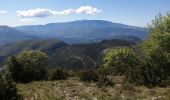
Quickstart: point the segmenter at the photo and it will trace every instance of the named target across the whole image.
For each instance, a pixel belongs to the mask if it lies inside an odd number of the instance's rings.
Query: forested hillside
[[[24,51],[33,50],[39,50],[44,52],[47,53],[50,58],[49,65],[52,66],[56,66],[70,68],[77,69],[85,67],[97,67],[101,65],[102,60],[101,58],[105,52],[106,51],[110,48],[115,47],[133,46],[137,44],[141,40],[137,40],[133,41],[134,40],[129,41],[118,39],[105,40],[99,43],[80,44],[73,45],[69,45],[63,42],[59,41],[55,39],[51,39],[47,40],[28,40],[20,42],[8,44],[8,45],[1,46],[0,50],[1,64],[2,65],[3,65],[7,57],[16,55]],[[84,64],[83,66],[82,61],[83,59]]]

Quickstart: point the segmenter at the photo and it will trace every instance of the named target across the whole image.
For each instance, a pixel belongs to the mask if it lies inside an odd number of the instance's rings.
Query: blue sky
[[[59,22],[63,22],[77,20],[85,19],[94,20],[92,19],[105,20],[111,21],[113,22],[126,24],[134,26],[140,26],[145,27],[147,23],[148,23],[155,18],[153,17],[159,13],[165,14],[166,12],[170,11],[170,0],[0,0],[0,25],[16,26],[25,25],[43,24]]]

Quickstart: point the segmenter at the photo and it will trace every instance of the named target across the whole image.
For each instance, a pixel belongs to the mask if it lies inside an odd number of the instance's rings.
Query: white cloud
[[[55,12],[49,9],[42,9],[38,8],[36,9],[32,9],[24,11],[17,11],[17,15],[21,17],[26,17],[24,18],[28,17],[26,18],[31,17],[46,17],[54,14]]]
[[[2,14],[6,14],[7,12],[8,11],[0,10],[0,16]]]
[[[75,10],[73,9],[65,9],[67,10],[59,11],[55,11],[54,15],[63,15],[74,14],[75,12]]]
[[[74,11],[76,11],[76,13],[80,13],[91,14],[96,14],[101,12],[102,11],[97,8],[94,8],[90,6],[82,6]]]
[[[33,19],[29,18],[23,18],[25,19],[21,19],[20,21],[26,23],[32,23],[37,22]]]
[[[27,10],[21,11],[17,11],[17,16],[25,18],[37,17],[41,18],[50,16],[55,15],[61,15],[76,14],[88,14],[93,15],[101,12],[101,11],[100,9],[89,6],[81,6],[80,8],[76,9],[67,9],[62,11],[58,11],[49,9],[41,9],[39,8]]]

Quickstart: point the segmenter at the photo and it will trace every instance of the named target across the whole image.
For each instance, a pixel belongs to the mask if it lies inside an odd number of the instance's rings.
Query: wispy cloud
[[[20,20],[21,22],[28,23],[32,23],[37,22],[33,19],[29,18],[24,18]]]
[[[102,10],[99,9],[94,7],[88,6],[82,6],[77,9],[67,9],[62,11],[58,11],[49,9],[43,9],[39,8],[26,10],[22,11],[17,11],[16,14],[17,12],[17,16],[25,18],[29,18],[36,17],[42,18],[54,15],[61,15],[76,14],[86,14],[93,15],[101,12]]]
[[[0,10],[0,11],[0,15],[8,13],[6,12],[8,11]]]

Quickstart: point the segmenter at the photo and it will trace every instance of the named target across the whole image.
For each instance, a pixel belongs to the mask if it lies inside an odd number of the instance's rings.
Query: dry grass
[[[113,87],[106,87],[98,88],[95,83],[91,83],[81,82],[77,79],[76,78],[72,78],[67,80],[53,81],[45,81],[33,82],[26,84],[18,84],[17,87],[19,89],[19,93],[23,96],[25,100],[170,100],[170,87],[164,88],[159,88],[149,89],[145,87],[134,87],[130,86],[124,87],[120,84],[117,84]]]

